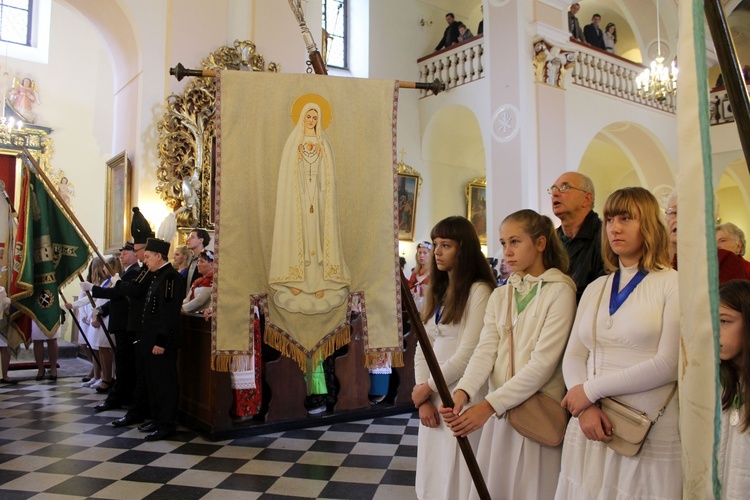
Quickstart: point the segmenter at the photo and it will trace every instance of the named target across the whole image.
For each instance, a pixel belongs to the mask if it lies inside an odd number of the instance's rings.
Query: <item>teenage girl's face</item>
[[[543,263],[543,252],[546,246],[546,238],[542,236],[538,238],[536,242],[532,240],[531,236],[525,232],[521,224],[513,221],[508,221],[501,226],[500,233],[500,242],[503,248],[504,258],[507,265],[512,271],[517,273],[522,276],[529,274],[533,276],[538,276],[545,271]]]
[[[421,246],[418,250],[417,255],[418,261],[421,266],[426,266],[429,260],[430,254],[430,250],[426,248],[422,247]]]
[[[316,110],[310,110],[305,114],[304,121],[304,125],[307,130],[314,130],[318,122],[318,114]]]
[[[180,251],[176,251],[173,257],[174,263],[177,267],[181,266],[184,264],[186,255]]]
[[[437,266],[440,271],[451,272],[456,267],[458,259],[458,253],[459,245],[457,241],[452,239],[439,238],[435,238],[434,243],[434,254]]]
[[[744,324],[744,321],[741,313],[723,305],[720,305],[720,349],[719,356],[721,360],[733,360],[737,365],[741,360],[740,354],[742,353]]]
[[[644,241],[641,231],[640,220],[628,214],[611,216],[606,218],[606,228],[608,239],[614,253],[617,254],[624,266],[631,266],[637,264],[643,253],[643,245]]]

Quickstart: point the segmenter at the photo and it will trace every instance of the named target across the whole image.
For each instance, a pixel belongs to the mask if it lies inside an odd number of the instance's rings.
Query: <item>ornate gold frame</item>
[[[467,202],[467,217],[471,222],[477,232],[481,244],[486,246],[487,242],[486,192],[486,178],[482,177],[474,179],[468,183],[465,189],[465,193]]]
[[[106,253],[116,253],[126,240],[130,239],[130,222],[131,206],[130,175],[131,165],[125,150],[106,162],[107,167],[106,182],[105,231],[105,242],[104,247]]]
[[[402,208],[399,192],[399,202],[398,206],[399,214],[398,220],[399,228],[398,232],[400,241],[414,241],[414,237],[416,222],[418,195],[422,182],[422,178],[420,173],[402,161],[397,164],[397,176],[399,191],[402,184],[408,190],[408,194],[413,194],[411,214],[409,224],[402,230]],[[413,187],[413,193],[408,189]]]
[[[215,109],[216,85],[213,77],[198,77],[189,83],[181,95],[171,94],[167,97],[164,116],[158,125],[159,135],[158,145],[160,164],[157,168],[157,192],[176,216],[178,227],[200,227],[208,229],[214,229],[212,181],[215,170],[214,145],[216,134]],[[269,63],[266,68],[264,57],[257,52],[253,42],[235,40],[233,47],[222,46],[202,61],[202,69],[207,70],[238,70],[279,72],[280,66],[275,63]]]

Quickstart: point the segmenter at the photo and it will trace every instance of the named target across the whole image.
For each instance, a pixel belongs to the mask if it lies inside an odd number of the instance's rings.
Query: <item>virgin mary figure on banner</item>
[[[312,315],[326,313],[341,305],[348,297],[351,275],[345,262],[341,243],[334,159],[331,146],[322,131],[330,124],[332,115],[330,106],[324,98],[314,93],[299,97],[292,106],[291,117],[295,127],[284,145],[278,179],[269,284],[274,291],[273,301],[279,307],[290,312]]]

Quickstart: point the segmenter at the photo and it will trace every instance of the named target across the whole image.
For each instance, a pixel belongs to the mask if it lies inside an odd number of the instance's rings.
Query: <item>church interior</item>
[[[610,193],[627,186],[641,186],[654,193],[663,210],[680,174],[676,95],[660,99],[641,97],[634,81],[658,54],[676,61],[678,42],[678,0],[583,0],[577,15],[583,26],[595,13],[618,26],[616,56],[571,39],[567,24],[568,0],[301,0],[307,27],[328,60],[331,77],[447,84],[442,92],[400,88],[394,166],[415,183],[407,225],[399,227],[398,254],[406,259],[405,273],[414,268],[418,242],[428,240],[434,223],[451,215],[470,217],[480,210],[485,256],[502,258],[497,226],[510,213],[525,207],[554,218],[547,190],[564,171],[576,171],[591,177],[596,188],[596,212]],[[169,71],[179,63],[190,69],[216,68],[313,75],[299,23],[285,0],[30,0],[29,45],[0,42],[0,65],[4,96],[27,78],[34,82],[33,115],[5,107],[28,131],[7,131],[4,112],[0,134],[0,152],[18,177],[21,167],[11,134],[41,134],[46,140],[37,155],[80,222],[103,253],[116,251],[130,235],[130,208],[137,206],[154,229],[175,212],[179,231],[173,242],[182,245],[193,227],[215,231],[212,184],[216,160],[215,121],[179,103],[196,88],[216,92],[210,77],[176,79]],[[100,396],[81,390],[78,379],[62,379],[56,385],[31,381],[0,388],[0,496],[13,499],[61,495],[85,498],[415,498],[416,437],[419,421],[409,400],[414,375],[402,368],[386,405],[370,407],[366,393],[354,398],[340,415],[321,422],[302,408],[306,388],[296,364],[263,345],[263,356],[277,362],[268,371],[298,403],[274,409],[265,426],[230,415],[229,374],[211,370],[210,325],[201,316],[184,323],[191,354],[181,359],[183,425],[175,441],[143,444],[137,429],[116,429],[106,425],[118,412],[91,413]],[[716,52],[707,35],[711,157],[717,222],[731,222],[750,232],[750,177],[725,86],[716,84],[720,74]],[[723,1],[740,65],[750,64],[750,0]],[[435,51],[449,11],[476,36],[455,46]],[[193,119],[203,128],[188,138],[168,134],[175,121]],[[417,341],[410,335],[404,362],[410,370]],[[367,374],[360,357],[345,368]],[[80,288],[73,282],[65,293],[76,297]],[[70,341],[74,332],[66,323],[62,338]],[[217,62],[220,51],[234,60]],[[180,190],[186,178],[194,191]],[[197,191],[197,206],[187,198]]]

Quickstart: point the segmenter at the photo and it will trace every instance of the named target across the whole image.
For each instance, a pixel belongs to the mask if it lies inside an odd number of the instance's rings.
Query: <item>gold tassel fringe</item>
[[[251,355],[219,355],[212,355],[211,360],[211,369],[215,371],[224,372],[234,372],[249,371],[251,364],[250,366]]]
[[[294,360],[298,365],[301,371],[304,373],[306,369],[306,362],[307,358],[303,352],[301,351],[285,337],[274,329],[267,325],[264,332],[264,342],[268,345],[277,350],[284,356]]]
[[[316,366],[318,362],[325,359],[331,355],[337,350],[350,342],[350,327],[348,326],[334,334],[318,349],[314,355],[314,361],[313,366]]]

